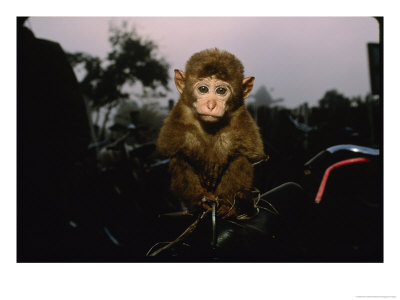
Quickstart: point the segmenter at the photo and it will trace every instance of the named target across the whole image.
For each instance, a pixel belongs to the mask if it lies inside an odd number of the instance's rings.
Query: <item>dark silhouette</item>
[[[62,247],[63,235],[66,231],[69,212],[72,208],[73,191],[78,185],[83,184],[80,180],[82,173],[78,171],[82,158],[86,156],[87,147],[90,141],[88,122],[85,106],[74,74],[60,45],[54,42],[36,38],[32,31],[22,25],[27,18],[17,18],[17,132],[18,138],[17,169],[18,173],[17,192],[18,197],[17,210],[17,261],[42,261],[62,259]],[[80,201],[75,197],[73,201]]]
[[[257,91],[254,95],[250,95],[249,98],[253,97],[254,99],[255,97],[254,106],[256,107],[260,107],[264,106],[269,107],[277,103],[284,101],[282,98],[277,99],[273,99],[268,91],[264,85],[262,85]]]

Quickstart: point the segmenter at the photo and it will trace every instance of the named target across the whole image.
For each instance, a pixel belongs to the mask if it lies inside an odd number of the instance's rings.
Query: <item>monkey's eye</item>
[[[207,93],[209,90],[207,86],[200,86],[199,88],[198,86],[198,91],[203,94]]]
[[[227,91],[227,89],[223,87],[219,87],[216,89],[216,93],[220,95],[225,95]]]

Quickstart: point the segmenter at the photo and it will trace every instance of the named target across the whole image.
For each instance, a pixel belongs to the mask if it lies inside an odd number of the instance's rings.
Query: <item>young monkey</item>
[[[203,200],[217,202],[217,212],[219,216],[225,217],[236,216],[246,208],[254,208],[254,201],[251,195],[254,174],[252,162],[265,158],[262,140],[257,126],[244,105],[244,100],[251,92],[254,82],[254,77],[244,77],[244,69],[242,63],[233,55],[227,52],[216,49],[208,49],[195,54],[187,62],[185,72],[175,69],[175,82],[180,95],[179,100],[165,121],[158,138],[158,150],[163,154],[171,158],[169,167],[171,175],[171,192],[192,212],[197,211],[201,208],[210,208]]]

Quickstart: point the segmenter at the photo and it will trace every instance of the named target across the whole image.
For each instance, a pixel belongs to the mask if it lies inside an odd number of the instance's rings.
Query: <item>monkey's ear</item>
[[[246,77],[248,78],[244,78],[242,83],[243,85],[244,90],[243,91],[243,99],[246,99],[249,95],[254,85],[254,83],[255,77]]]
[[[183,71],[176,69],[174,70],[175,74],[175,82],[177,89],[181,95],[184,89],[185,83],[184,85],[185,77],[185,73]]]

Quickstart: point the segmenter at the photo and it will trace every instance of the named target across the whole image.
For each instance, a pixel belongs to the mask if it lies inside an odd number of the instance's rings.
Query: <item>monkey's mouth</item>
[[[216,122],[220,120],[221,118],[222,117],[216,116],[203,114],[199,114],[199,118],[203,121],[208,122]]]

